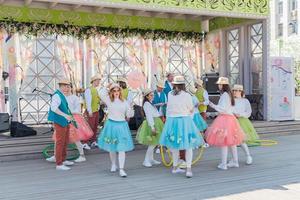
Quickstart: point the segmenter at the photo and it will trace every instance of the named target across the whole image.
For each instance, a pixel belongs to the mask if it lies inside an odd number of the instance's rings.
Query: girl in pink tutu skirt
[[[207,142],[210,145],[216,146],[221,148],[221,152],[222,162],[218,166],[219,169],[225,170],[229,167],[239,167],[237,149],[237,145],[239,145],[243,142],[244,138],[244,134],[236,118],[233,114],[233,107],[235,104],[234,98],[230,88],[228,78],[224,77],[219,77],[218,82],[217,80],[218,87],[221,93],[220,99],[217,105],[216,105],[211,102],[208,104],[213,108],[219,113],[218,117],[214,120],[212,124],[207,130],[205,134]],[[232,153],[233,161],[230,165],[227,165],[228,148],[229,146]]]

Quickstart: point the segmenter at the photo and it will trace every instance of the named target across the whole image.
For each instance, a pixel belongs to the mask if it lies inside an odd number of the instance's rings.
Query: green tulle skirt
[[[138,143],[146,145],[157,145],[159,144],[159,140],[163,129],[164,124],[160,118],[154,118],[154,126],[156,130],[156,135],[153,135],[151,128],[146,120],[144,120],[142,124],[139,128],[137,132],[136,141],[137,139]]]
[[[259,138],[259,137],[254,127],[249,119],[244,117],[239,117],[238,120],[240,125],[244,132],[246,136],[246,142],[252,142],[260,139]]]

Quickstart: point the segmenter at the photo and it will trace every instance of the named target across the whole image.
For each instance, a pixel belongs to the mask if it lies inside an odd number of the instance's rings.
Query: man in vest
[[[56,163],[56,170],[70,170],[69,166],[75,163],[66,160],[67,148],[69,136],[69,125],[71,121],[72,117],[71,113],[69,109],[68,105],[65,94],[66,96],[70,92],[71,88],[71,84],[69,80],[65,79],[59,81],[59,89],[55,91],[55,92],[51,99],[51,103],[49,112],[48,117],[48,121],[53,122],[54,126],[54,130],[56,133],[55,157]]]
[[[199,101],[199,103],[200,103],[198,108],[200,113],[204,120],[208,119],[207,118],[206,114],[208,103],[209,105],[209,97],[207,92],[203,87],[203,81],[201,79],[197,79],[195,82],[195,86],[197,89],[196,94],[195,94]]]
[[[130,105],[132,106],[133,102],[133,93],[131,92],[127,86],[127,82],[126,78],[120,77],[119,77],[116,82],[119,84],[122,89],[122,96],[129,104]]]
[[[166,111],[167,97],[163,90],[164,88],[164,83],[161,79],[160,81],[158,81],[156,85],[157,87],[157,88],[154,92],[154,98],[152,103],[158,110],[163,121],[163,122],[165,121]]]
[[[101,76],[100,75],[96,75],[91,78],[90,84],[91,82],[91,86],[85,90],[84,97],[85,97],[86,113],[88,120],[88,122],[94,134],[93,135],[90,139],[89,141],[85,141],[85,145],[84,143],[83,145],[85,149],[90,149],[89,143],[90,143],[92,148],[97,147],[97,143],[96,141],[98,129],[99,117],[100,98],[98,92],[97,88],[99,85],[101,80]]]
[[[173,86],[172,83],[174,78],[174,74],[169,72],[168,74],[167,72],[166,78],[167,76],[167,80],[165,82],[164,92],[168,98],[168,93],[173,90]]]

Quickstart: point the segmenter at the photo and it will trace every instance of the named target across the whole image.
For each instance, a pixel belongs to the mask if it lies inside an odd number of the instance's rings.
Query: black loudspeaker
[[[36,131],[33,129],[19,122],[13,122],[15,121],[11,122],[10,133],[11,131],[11,137],[21,137],[32,136],[37,135],[37,131]]]
[[[9,130],[9,114],[7,113],[0,113],[0,131],[4,131]]]
[[[137,130],[142,123],[144,119],[144,115],[143,108],[141,106],[135,105],[134,106],[134,117],[130,118],[129,122],[128,122],[130,130]]]
[[[218,81],[219,75],[218,73],[212,73],[210,74],[205,74],[202,78],[204,86],[208,93],[209,94],[219,94],[218,87],[219,86],[215,83]]]

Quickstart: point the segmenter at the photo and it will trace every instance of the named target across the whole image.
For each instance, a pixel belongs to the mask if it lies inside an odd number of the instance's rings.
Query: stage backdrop
[[[294,120],[294,95],[295,89],[293,69],[293,59],[288,57],[272,57],[271,60],[271,114],[271,120],[279,121],[286,120]]]

